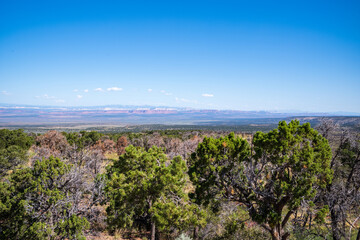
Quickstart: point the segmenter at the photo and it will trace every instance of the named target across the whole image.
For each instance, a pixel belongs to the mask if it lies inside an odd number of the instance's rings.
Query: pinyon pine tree
[[[279,123],[278,128],[266,133],[259,132],[255,134],[251,146],[243,139],[236,137],[232,134],[218,139],[205,138],[191,157],[189,174],[196,188],[195,196],[200,203],[207,204],[217,198],[234,201],[247,207],[250,217],[268,231],[274,240],[286,240],[290,235],[285,227],[291,216],[299,208],[302,201],[309,201],[314,198],[318,187],[323,188],[332,180],[332,172],[330,168],[331,150],[327,140],[316,131],[307,123],[300,125],[299,121],[292,121],[288,124],[283,121]],[[324,217],[327,206],[319,211],[318,217]]]
[[[75,188],[74,181],[70,174],[72,166],[64,163],[58,158],[51,157],[40,161],[36,161],[32,168],[26,168],[16,171],[10,175],[9,182],[0,182],[0,239],[84,239],[82,232],[89,225],[86,219],[78,216],[73,204],[72,203],[72,194]]]
[[[137,148],[133,146],[126,147],[125,154],[121,155],[108,170],[109,181],[107,185],[106,190],[110,203],[107,209],[109,225],[113,228],[133,228],[136,222],[142,222],[151,226],[151,240],[155,239],[157,231],[167,232],[174,228],[181,230],[189,226],[199,224],[201,221],[200,213],[197,206],[190,203],[184,189],[186,181],[186,174],[187,168],[185,163],[180,157],[176,157],[169,161],[162,149],[155,146],[146,151],[142,148]]]

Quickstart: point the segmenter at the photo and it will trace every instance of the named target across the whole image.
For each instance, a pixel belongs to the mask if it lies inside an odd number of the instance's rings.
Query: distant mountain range
[[[267,119],[281,119],[295,117],[304,117],[311,116],[315,117],[328,116],[360,116],[360,113],[347,113],[343,112],[333,113],[317,113],[295,112],[288,113],[264,111],[219,110],[203,109],[181,108],[161,106],[137,106],[117,105],[73,107],[43,106],[29,105],[0,104],[0,125],[5,126],[23,124],[50,124],[73,123],[110,124],[204,124],[228,124],[232,123],[243,122],[247,119],[257,119],[257,122]]]

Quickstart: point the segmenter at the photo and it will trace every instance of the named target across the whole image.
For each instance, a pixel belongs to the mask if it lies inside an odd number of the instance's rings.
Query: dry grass
[[[105,153],[105,158],[109,160],[118,160],[119,157],[117,153],[115,152],[109,152]]]
[[[91,240],[142,240],[149,239],[145,236],[149,234],[147,233],[143,234],[140,238],[138,233],[135,237],[135,235],[128,232],[124,232],[118,231],[119,232],[115,232],[114,235],[112,235],[107,232],[98,232],[95,234],[90,234],[92,233],[85,234],[86,238],[86,239]]]

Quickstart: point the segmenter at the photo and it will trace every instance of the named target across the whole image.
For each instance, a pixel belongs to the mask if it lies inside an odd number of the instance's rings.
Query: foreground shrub
[[[27,168],[16,171],[10,176],[9,182],[0,182],[0,189],[1,196],[0,201],[0,239],[84,239],[82,232],[89,225],[86,219],[78,216],[78,212],[76,207],[72,202],[74,190],[76,187],[76,178],[72,178],[72,166],[64,163],[58,158],[51,157],[40,161],[36,161],[32,168]]]

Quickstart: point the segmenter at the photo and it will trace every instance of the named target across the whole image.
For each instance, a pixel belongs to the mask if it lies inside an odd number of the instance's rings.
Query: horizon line
[[[147,104],[142,105],[120,104],[93,105],[78,105],[80,106],[72,105],[67,106],[61,105],[52,105],[30,104],[24,104],[4,103],[0,103],[0,108],[13,108],[17,107],[22,108],[28,107],[28,108],[32,107],[45,108],[58,108],[56,109],[65,108],[102,108],[114,106],[120,106],[130,108],[130,109],[106,109],[108,110],[147,110],[147,109],[138,109],[140,108],[165,108],[162,110],[191,110],[224,111],[250,112],[264,112],[280,114],[298,114],[296,113],[302,114],[306,113],[319,114],[333,114],[360,115],[360,112],[335,111],[317,111],[295,110],[251,110],[229,109],[203,108],[183,107],[174,106],[156,105],[145,105]],[[155,109],[148,109],[153,111]],[[7,104],[10,107],[6,107]],[[134,107],[134,109],[131,109],[131,107]]]

